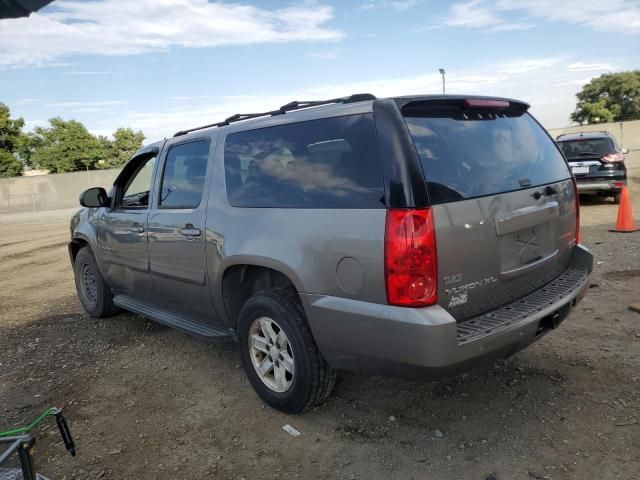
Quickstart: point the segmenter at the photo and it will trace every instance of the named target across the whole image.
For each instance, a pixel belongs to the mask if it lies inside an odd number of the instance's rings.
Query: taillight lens
[[[392,305],[411,307],[421,307],[435,304],[437,300],[437,267],[436,244],[433,216],[430,208],[425,209],[391,209],[387,211],[385,239],[385,273],[387,296],[388,303]]]
[[[576,178],[572,174],[572,181],[574,190],[575,200],[576,216],[576,220],[575,239],[577,245],[581,241],[580,234],[580,207],[579,194],[578,192]]]
[[[617,152],[615,153],[611,153],[601,157],[601,161],[605,163],[616,163],[623,162],[624,160],[624,156],[621,152]]]

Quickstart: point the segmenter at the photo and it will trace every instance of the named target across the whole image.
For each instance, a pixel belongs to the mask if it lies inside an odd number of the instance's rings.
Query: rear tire
[[[336,371],[328,364],[319,351],[312,336],[303,308],[296,292],[286,288],[276,288],[257,293],[250,297],[241,309],[238,326],[238,334],[241,362],[252,386],[261,399],[270,406],[285,413],[299,413],[321,403],[329,397],[336,380]],[[259,372],[262,367],[263,373]]]
[[[76,290],[81,304],[86,313],[93,318],[103,318],[115,314],[118,310],[113,303],[113,296],[111,290],[104,280],[101,274],[94,256],[89,247],[82,247],[76,256],[74,263],[74,270]]]
[[[621,195],[622,194],[618,193],[613,196],[613,200],[615,205],[619,205],[621,200]]]

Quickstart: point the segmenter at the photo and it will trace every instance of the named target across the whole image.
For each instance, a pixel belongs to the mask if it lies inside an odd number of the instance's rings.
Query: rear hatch
[[[624,168],[623,157],[621,153],[616,152],[616,148],[611,139],[606,137],[596,138],[585,137],[557,142],[566,158],[572,171],[575,176],[577,181],[586,180],[606,180],[610,178],[614,170],[619,170]]]
[[[540,288],[564,271],[569,264],[572,248],[576,243],[576,199],[571,174],[563,157],[555,144],[539,124],[526,112],[528,105],[513,101],[457,98],[408,102],[401,108],[422,165],[433,210],[436,233],[438,264],[438,303],[459,320],[467,319],[511,302]]]

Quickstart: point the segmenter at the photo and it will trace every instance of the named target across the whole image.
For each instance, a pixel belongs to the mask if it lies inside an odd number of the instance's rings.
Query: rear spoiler
[[[472,96],[442,96],[406,97],[397,98],[396,103],[404,115],[417,115],[439,111],[456,110],[476,110],[502,112],[516,114],[516,115],[525,113],[531,107],[528,103],[517,100],[505,98]]]

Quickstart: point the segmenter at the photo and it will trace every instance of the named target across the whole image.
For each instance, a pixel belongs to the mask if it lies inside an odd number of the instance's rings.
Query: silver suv
[[[81,194],[82,209],[72,217],[69,250],[81,303],[91,317],[106,317],[121,308],[210,340],[233,339],[239,343],[242,364],[256,392],[267,404],[286,413],[301,412],[329,397],[338,369],[430,379],[464,370],[481,361],[510,356],[558,326],[587,291],[593,256],[579,244],[578,203],[574,178],[556,144],[528,112],[528,104],[510,99],[460,96],[419,96],[377,99],[368,93],[319,102],[292,102],[272,112],[235,115],[219,123],[188,130],[139,150],[124,168],[109,192],[95,187]]]

